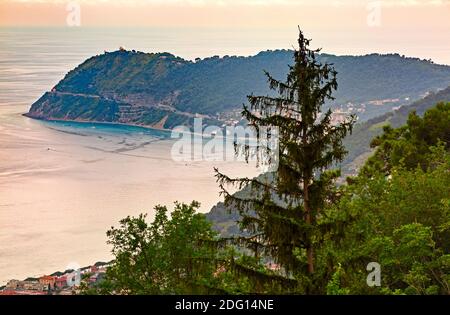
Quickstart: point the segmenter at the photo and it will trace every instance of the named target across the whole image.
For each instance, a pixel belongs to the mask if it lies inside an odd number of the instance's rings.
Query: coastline
[[[51,289],[53,294],[73,295],[76,290],[78,284],[72,280],[78,275],[83,276],[89,275],[89,283],[97,283],[103,279],[107,269],[115,260],[111,260],[107,262],[98,261],[91,265],[77,268],[79,269],[69,269],[62,271],[57,271],[50,274],[37,277],[28,277],[22,280],[10,279],[4,285],[0,285],[0,295],[46,295],[50,294],[50,289],[47,284],[43,285],[43,280],[50,280],[54,282]],[[56,280],[60,280],[60,286],[55,285]]]
[[[161,128],[148,125],[143,125],[126,123],[114,122],[110,122],[91,120],[81,120],[59,119],[52,119],[37,117],[33,116],[28,113],[23,113],[20,115],[34,120],[49,122],[58,122],[63,123],[65,122],[69,123],[92,124],[108,125],[113,127],[118,126],[130,127],[141,128],[145,130],[150,130],[170,133],[169,138],[171,138],[170,136],[174,129]],[[203,133],[194,132],[190,130],[189,134],[196,136],[204,136]]]
[[[126,123],[114,122],[110,122],[91,120],[80,120],[58,119],[51,119],[38,117],[31,115],[28,113],[22,113],[21,115],[28,118],[40,121],[55,122],[68,122],[84,124],[99,124],[115,126],[125,126],[141,128],[148,130],[153,130],[167,132],[172,132],[172,130],[170,129],[156,127],[147,125],[143,125]]]

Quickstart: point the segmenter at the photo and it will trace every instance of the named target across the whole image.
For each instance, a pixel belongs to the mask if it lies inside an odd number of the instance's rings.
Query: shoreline
[[[127,123],[113,122],[109,122],[90,120],[80,120],[58,119],[54,119],[42,118],[30,115],[29,113],[22,113],[21,115],[28,118],[40,121],[53,122],[68,122],[84,124],[99,124],[115,126],[125,126],[141,128],[148,130],[153,130],[167,132],[172,132],[172,130],[170,129],[156,127],[145,125],[131,124]]]
[[[90,120],[80,120],[58,119],[50,119],[37,117],[33,116],[28,113],[22,113],[20,115],[34,120],[48,122],[57,122],[62,123],[66,122],[69,123],[92,124],[109,125],[113,127],[118,126],[130,127],[141,128],[145,130],[150,130],[170,133],[168,138],[174,140],[178,139],[177,137],[173,138],[171,136],[172,132],[176,129],[169,129],[156,127],[145,125],[131,124],[127,123],[113,122],[109,122]],[[202,133],[199,133],[192,131],[189,127],[189,134],[195,136],[206,136]],[[228,138],[228,136],[219,136],[219,138]]]
[[[58,270],[48,274],[42,274],[42,276],[37,276],[39,277],[33,276],[29,276],[19,281],[24,281],[38,279],[43,276],[49,275],[50,276],[55,276],[76,271],[75,269],[67,269],[62,271]],[[92,264],[87,266],[79,267],[78,270],[83,271],[88,269],[92,267],[93,266],[108,266],[114,262],[114,259],[107,261],[98,261]],[[6,285],[6,283],[2,285],[0,285],[0,290],[2,290]],[[8,279],[8,281],[12,280],[13,279]]]

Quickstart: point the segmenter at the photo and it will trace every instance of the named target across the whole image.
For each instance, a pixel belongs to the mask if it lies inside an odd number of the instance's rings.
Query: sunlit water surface
[[[60,80],[66,72],[90,56],[108,50],[116,49],[126,41],[126,47],[149,51],[167,51],[178,42],[186,42],[186,38],[169,32],[166,36],[156,36],[157,32],[147,34],[121,33],[96,30],[87,32],[58,30],[0,29],[0,285],[13,278],[22,279],[29,276],[38,276],[61,270],[73,262],[82,266],[111,259],[110,248],[106,243],[106,231],[123,217],[146,212],[151,219],[156,203],[172,206],[174,201],[190,202],[195,199],[201,202],[201,211],[206,212],[220,200],[218,187],[215,181],[213,167],[217,166],[231,175],[255,175],[257,170],[242,163],[208,162],[175,162],[171,157],[172,140],[169,133],[130,127],[92,124],[50,123],[33,120],[22,116],[36,99]],[[193,54],[202,47],[187,45],[186,55]]]

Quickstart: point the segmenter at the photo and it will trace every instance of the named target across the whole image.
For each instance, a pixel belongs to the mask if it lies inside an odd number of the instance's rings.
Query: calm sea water
[[[171,205],[174,200],[189,202],[194,199],[202,203],[201,211],[206,212],[220,199],[212,167],[217,166],[230,175],[256,175],[255,169],[239,163],[200,162],[190,163],[175,163],[169,154],[173,143],[166,133],[129,127],[91,124],[46,123],[29,119],[22,116],[34,101],[58,82],[70,70],[91,56],[123,47],[148,52],[169,52],[187,59],[217,55],[251,55],[265,49],[291,48],[295,41],[297,30],[287,31],[274,30],[254,31],[171,29],[133,29],[67,28],[0,28],[0,285],[13,278],[21,279],[30,276],[36,276],[64,269],[69,264],[87,265],[99,260],[111,259],[105,236],[106,230],[125,216],[146,212],[152,217],[154,204]],[[326,32],[318,32],[315,44],[331,48],[327,52],[342,54],[376,52],[398,52],[425,58],[432,52],[443,62],[448,61],[448,49],[442,50],[419,43],[413,52],[403,52],[401,43],[387,44],[381,35],[377,40],[360,35],[351,43],[334,38]]]
[[[172,205],[173,201],[191,202],[194,198],[202,203],[201,211],[207,211],[220,200],[212,166],[217,166],[232,175],[256,175],[256,170],[241,163],[207,162],[178,163],[171,159],[170,150],[173,143],[168,133],[132,127],[93,124],[49,123],[34,120],[21,116],[36,99],[60,80],[65,73],[92,55],[123,46],[144,51],[171,51],[186,57],[204,56],[216,53],[207,49],[207,33],[192,45],[187,32],[136,30],[76,30],[68,29],[0,29],[0,285],[13,278],[22,279],[28,276],[38,276],[65,269],[68,264],[88,265],[96,261],[110,259],[110,249],[106,243],[106,231],[124,216],[147,212],[151,219],[155,204]],[[215,50],[230,51],[234,45],[225,38],[220,44],[216,43]]]

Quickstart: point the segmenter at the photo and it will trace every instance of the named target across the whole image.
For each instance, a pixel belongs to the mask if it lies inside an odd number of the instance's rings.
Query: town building
[[[52,276],[43,276],[39,278],[39,283],[44,286],[45,286],[50,289],[54,289],[56,280],[56,278]]]

